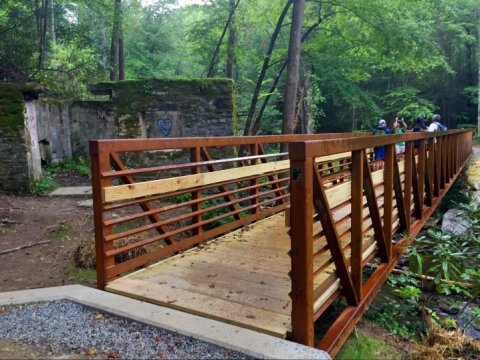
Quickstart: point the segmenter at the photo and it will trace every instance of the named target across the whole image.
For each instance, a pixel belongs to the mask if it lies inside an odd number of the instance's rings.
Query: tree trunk
[[[215,49],[211,59],[207,75],[208,79],[215,76],[215,67],[217,63],[218,59],[218,54],[222,43],[226,33],[233,18],[235,11],[239,4],[240,0],[237,0],[233,7],[231,7],[228,18],[226,22],[223,30]]]
[[[284,99],[284,105],[282,127],[282,134],[291,134],[294,132],[294,128],[295,109],[297,92],[301,42],[305,0],[296,0],[293,9],[288,55],[286,87]]]
[[[48,12],[49,4],[49,0],[42,0],[42,6],[40,10],[40,28],[39,47],[38,70],[42,70],[45,59],[46,45],[47,23]]]
[[[272,95],[275,90],[279,80],[287,64],[287,59],[285,59],[281,67],[275,76],[274,80],[270,89],[268,93],[264,99],[261,107],[257,114],[250,134],[253,135],[257,135],[260,127],[260,123],[267,105]],[[320,19],[308,29],[302,37],[301,41],[304,42],[308,37],[321,23],[323,19]],[[309,124],[309,130],[311,133],[311,127]]]
[[[56,42],[55,22],[55,4],[54,0],[50,0],[50,26],[51,40],[54,45]]]
[[[110,80],[114,81],[119,80],[119,50],[120,28],[121,4],[121,0],[115,0],[114,7],[114,13],[112,33],[111,51],[110,68]]]
[[[125,51],[124,42],[123,31],[123,27],[120,27],[121,34],[119,38],[119,75],[118,79],[120,80],[124,80],[125,78]]]
[[[478,106],[477,110],[478,122],[478,134],[480,134],[480,11],[478,8],[476,12],[477,14],[478,35],[477,48],[478,69]]]
[[[273,51],[276,40],[280,32],[284,19],[287,14],[290,7],[294,0],[287,0],[287,1],[278,20],[275,28],[270,39],[269,47],[265,56],[264,59],[263,65],[261,70],[255,87],[246,121],[243,135],[245,136],[249,134],[251,125],[256,108],[257,103],[261,88],[263,82],[269,65],[270,57]]]
[[[228,78],[233,78],[233,68],[235,61],[235,45],[236,39],[235,18],[233,14],[230,24],[229,29],[229,38],[227,50],[226,76]],[[229,0],[230,6],[230,11],[235,12],[236,5],[235,4],[235,0]]]

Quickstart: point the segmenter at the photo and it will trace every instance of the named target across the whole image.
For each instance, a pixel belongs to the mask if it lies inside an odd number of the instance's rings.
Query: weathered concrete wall
[[[55,163],[67,157],[72,157],[69,108],[69,104],[65,102],[51,99],[39,99],[36,103],[37,129],[38,138],[41,156],[43,163]]]
[[[88,141],[92,139],[113,138],[154,138],[216,136],[232,136],[234,131],[235,118],[233,83],[230,79],[211,79],[171,80],[152,79],[100,83],[90,87],[93,93],[99,95],[110,95],[110,101],[83,101],[70,103],[47,100],[37,101],[37,112],[40,142],[49,143],[51,148],[51,160],[68,156],[88,156]]]
[[[22,93],[20,87],[12,85],[0,85],[0,188],[8,190],[27,190],[34,181],[38,180],[41,173],[40,158],[42,163],[53,164],[67,157],[89,156],[89,140],[108,138],[155,138],[215,136],[232,136],[234,132],[235,116],[233,82],[229,79],[201,79],[183,80],[152,79],[144,80],[99,83],[91,87],[92,94],[101,95],[108,95],[110,100],[69,102],[45,98],[37,100],[37,92],[33,97],[31,92]],[[125,160],[126,162],[146,165],[160,160],[189,157],[187,152],[162,152],[154,154],[148,154],[141,158],[134,156]]]
[[[28,191],[33,182],[40,179],[41,171],[39,160],[38,142],[37,139],[34,105],[30,97],[26,103],[24,98],[29,91],[27,88],[9,84],[0,84],[0,189],[12,191]]]

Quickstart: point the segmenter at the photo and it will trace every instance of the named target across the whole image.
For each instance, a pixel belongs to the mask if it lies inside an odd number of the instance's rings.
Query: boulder
[[[465,210],[455,209],[449,209],[444,215],[443,217],[441,230],[444,232],[449,232],[455,235],[459,236],[465,234],[466,232],[472,225],[466,214]]]

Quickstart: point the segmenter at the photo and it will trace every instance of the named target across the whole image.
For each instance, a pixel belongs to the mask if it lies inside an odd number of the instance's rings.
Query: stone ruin
[[[0,85],[0,189],[19,192],[28,191],[35,182],[41,180],[42,164],[55,164],[66,158],[88,157],[88,143],[90,139],[115,138],[154,138],[216,136],[233,136],[236,118],[233,83],[230,79],[149,79],[99,83],[90,87],[91,93],[105,98],[101,100],[85,101],[68,101],[42,97],[42,90],[39,86],[27,84],[20,85],[4,83]]]

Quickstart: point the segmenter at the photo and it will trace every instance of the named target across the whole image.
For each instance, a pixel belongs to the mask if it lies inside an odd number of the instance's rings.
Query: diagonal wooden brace
[[[118,171],[121,170],[125,170],[126,168],[121,160],[116,153],[112,152],[110,154],[110,161],[113,168]],[[121,177],[122,181],[126,184],[131,184],[135,183],[134,177],[129,175],[125,175]],[[144,202],[139,204],[143,211],[150,211],[154,208],[150,204],[150,202]],[[160,217],[156,214],[151,214],[147,216],[152,223],[157,223],[161,222]],[[163,225],[156,227],[157,231],[161,234],[168,233],[168,229]],[[169,244],[173,244],[175,241],[171,236],[165,238],[165,241]]]

